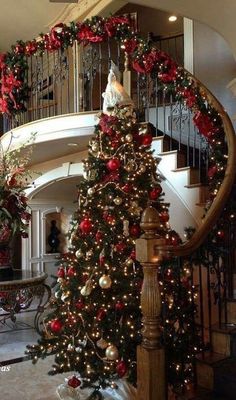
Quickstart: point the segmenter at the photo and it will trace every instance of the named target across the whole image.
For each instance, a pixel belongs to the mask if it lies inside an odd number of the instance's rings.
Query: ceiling
[[[49,185],[42,189],[36,194],[33,197],[34,200],[45,199],[49,200],[53,200],[57,199],[58,203],[59,201],[66,202],[64,201],[69,202],[73,204],[75,200],[76,202],[77,196],[77,186],[81,179],[80,175],[75,177],[71,177],[53,182]]]
[[[26,41],[38,36],[39,33],[48,31],[48,27],[51,25],[51,21],[55,20],[67,6],[69,5],[65,3],[52,3],[47,0],[0,0],[0,5],[1,9],[0,16],[0,51],[5,51],[11,48],[10,46],[20,39]]]

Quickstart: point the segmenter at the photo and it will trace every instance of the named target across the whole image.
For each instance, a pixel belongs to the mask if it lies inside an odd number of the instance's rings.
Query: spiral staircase
[[[113,57],[116,49],[109,41],[109,50],[103,58],[100,53],[105,50],[98,44],[91,44],[85,48],[74,42],[72,55],[70,48],[60,53],[56,62],[51,53],[42,56],[41,62],[42,74],[28,76],[28,83],[31,88],[26,113],[19,113],[14,119],[5,114],[4,121],[5,132],[1,139],[2,148],[6,150],[13,136],[12,147],[17,147],[30,138],[32,132],[37,132],[35,143],[33,147],[30,168],[43,166],[43,174],[35,179],[33,186],[27,191],[31,201],[39,191],[62,179],[83,175],[81,160],[85,155],[88,143],[92,136],[97,114],[101,108],[102,94],[106,82],[103,78],[107,75],[112,53]],[[171,226],[183,236],[184,232],[183,228],[190,223],[197,229],[191,239],[169,251],[176,256],[181,257],[192,254],[206,238],[219,217],[230,194],[235,180],[236,162],[236,148],[235,135],[231,122],[224,109],[210,92],[192,76],[191,78],[204,100],[220,115],[223,125],[227,144],[226,167],[222,182],[213,201],[209,196],[209,186],[206,171],[212,153],[207,152],[207,145],[193,126],[193,114],[187,110],[185,99],[178,101],[166,96],[163,87],[153,91],[155,83],[149,75],[145,78],[139,73],[131,72],[128,66],[126,55],[121,56],[118,46],[119,66],[123,71],[124,81],[128,82],[127,89],[135,100],[140,125],[149,124],[153,137],[153,145],[154,155],[159,159],[158,170],[164,179],[163,185],[166,196],[166,201],[170,203]],[[208,352],[203,352],[198,358],[196,368],[198,385],[211,392],[215,390],[219,394],[231,399],[236,386],[234,371],[236,371],[236,304],[233,295],[229,296],[227,290],[225,300],[228,319],[216,317],[211,330],[211,347]],[[51,80],[52,73],[55,69],[55,61],[60,69],[60,81]],[[31,70],[38,69],[37,59],[29,56],[28,60]],[[188,222],[177,222],[176,213],[188,215]],[[197,397],[190,393],[188,398],[203,399],[205,393],[201,392]],[[73,86],[68,73],[73,63],[74,68],[73,73]],[[203,294],[201,300],[206,301],[207,293]],[[71,66],[67,64],[72,56],[73,60]],[[42,80],[35,86],[34,79]],[[202,217],[207,204],[207,210],[203,220]],[[54,174],[50,174],[52,162]],[[67,73],[63,75],[65,64]],[[47,59],[51,59],[50,66]],[[202,282],[197,281],[201,287]],[[222,384],[227,380],[228,384]]]

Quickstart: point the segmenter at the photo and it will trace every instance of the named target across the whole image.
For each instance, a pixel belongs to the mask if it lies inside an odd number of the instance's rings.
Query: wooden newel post
[[[137,370],[138,400],[165,400],[167,395],[165,369],[165,352],[160,342],[160,337],[161,333],[160,328],[161,300],[160,290],[158,280],[158,268],[160,263],[163,258],[163,249],[166,241],[156,233],[160,225],[158,212],[152,207],[148,207],[143,213],[141,221],[141,228],[145,232],[136,242],[136,259],[140,262],[143,267],[144,277],[141,296],[141,307],[143,316],[142,343],[137,350]]]

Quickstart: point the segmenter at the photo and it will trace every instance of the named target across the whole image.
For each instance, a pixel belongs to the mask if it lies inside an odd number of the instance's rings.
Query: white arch
[[[70,178],[70,177],[83,175],[83,164],[82,162],[74,163],[66,162],[68,163],[63,163],[61,167],[56,168],[45,173],[36,179],[33,184],[30,188],[26,189],[27,190],[25,192],[30,201],[38,192],[57,181]]]

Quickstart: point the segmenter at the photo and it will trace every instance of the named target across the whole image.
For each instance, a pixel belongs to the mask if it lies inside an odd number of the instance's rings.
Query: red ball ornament
[[[122,188],[122,190],[126,193],[130,193],[133,189],[133,185],[129,183],[126,183]]]
[[[120,361],[119,361],[116,367],[116,371],[120,379],[121,378],[127,373],[128,368],[126,363],[122,360]]]
[[[149,193],[149,198],[152,200],[156,200],[160,195],[162,191],[162,188],[160,186],[153,188]]]
[[[103,233],[101,231],[97,231],[96,236],[95,234],[95,238],[97,242],[101,240],[102,240],[103,236]]]
[[[220,230],[217,231],[217,234],[218,238],[223,239],[225,236],[225,232],[224,231],[220,229]]]
[[[83,301],[80,299],[76,302],[75,306],[79,311],[84,309],[85,305]]]
[[[100,308],[97,313],[97,316],[96,317],[97,321],[101,322],[105,317],[106,315],[106,311],[102,308]]]
[[[165,223],[169,221],[169,213],[166,211],[162,211],[159,215],[160,221],[163,223]]]
[[[130,231],[130,235],[136,237],[140,236],[141,230],[139,225],[135,224],[131,226],[129,230]]]
[[[92,224],[90,220],[89,219],[85,219],[81,221],[80,225],[79,225],[82,232],[82,233],[87,234],[91,232],[92,228]]]
[[[58,279],[59,278],[64,278],[65,276],[64,268],[62,267],[60,267],[57,272]]]
[[[125,249],[126,247],[125,243],[121,242],[120,242],[115,245],[115,249],[118,253],[122,253]]]
[[[50,326],[51,331],[55,333],[60,333],[61,329],[62,331],[63,326],[62,322],[58,319],[54,319],[56,320],[51,321]]]
[[[75,388],[79,387],[81,385],[81,381],[75,376],[74,376],[67,381],[68,385],[69,386]]]
[[[114,171],[120,168],[120,160],[116,158],[112,158],[114,159],[109,160],[106,165],[107,169],[111,171]]]
[[[212,179],[215,175],[217,172],[217,167],[218,166],[214,165],[208,169],[208,178]]]
[[[152,142],[152,135],[148,133],[146,134],[141,136],[141,145],[146,146],[150,146]]]
[[[67,271],[67,276],[70,277],[74,277],[76,273],[76,269],[73,267],[69,267],[69,269]]]
[[[117,301],[117,303],[115,305],[115,310],[118,311],[122,311],[125,307],[124,303],[121,301]]]

